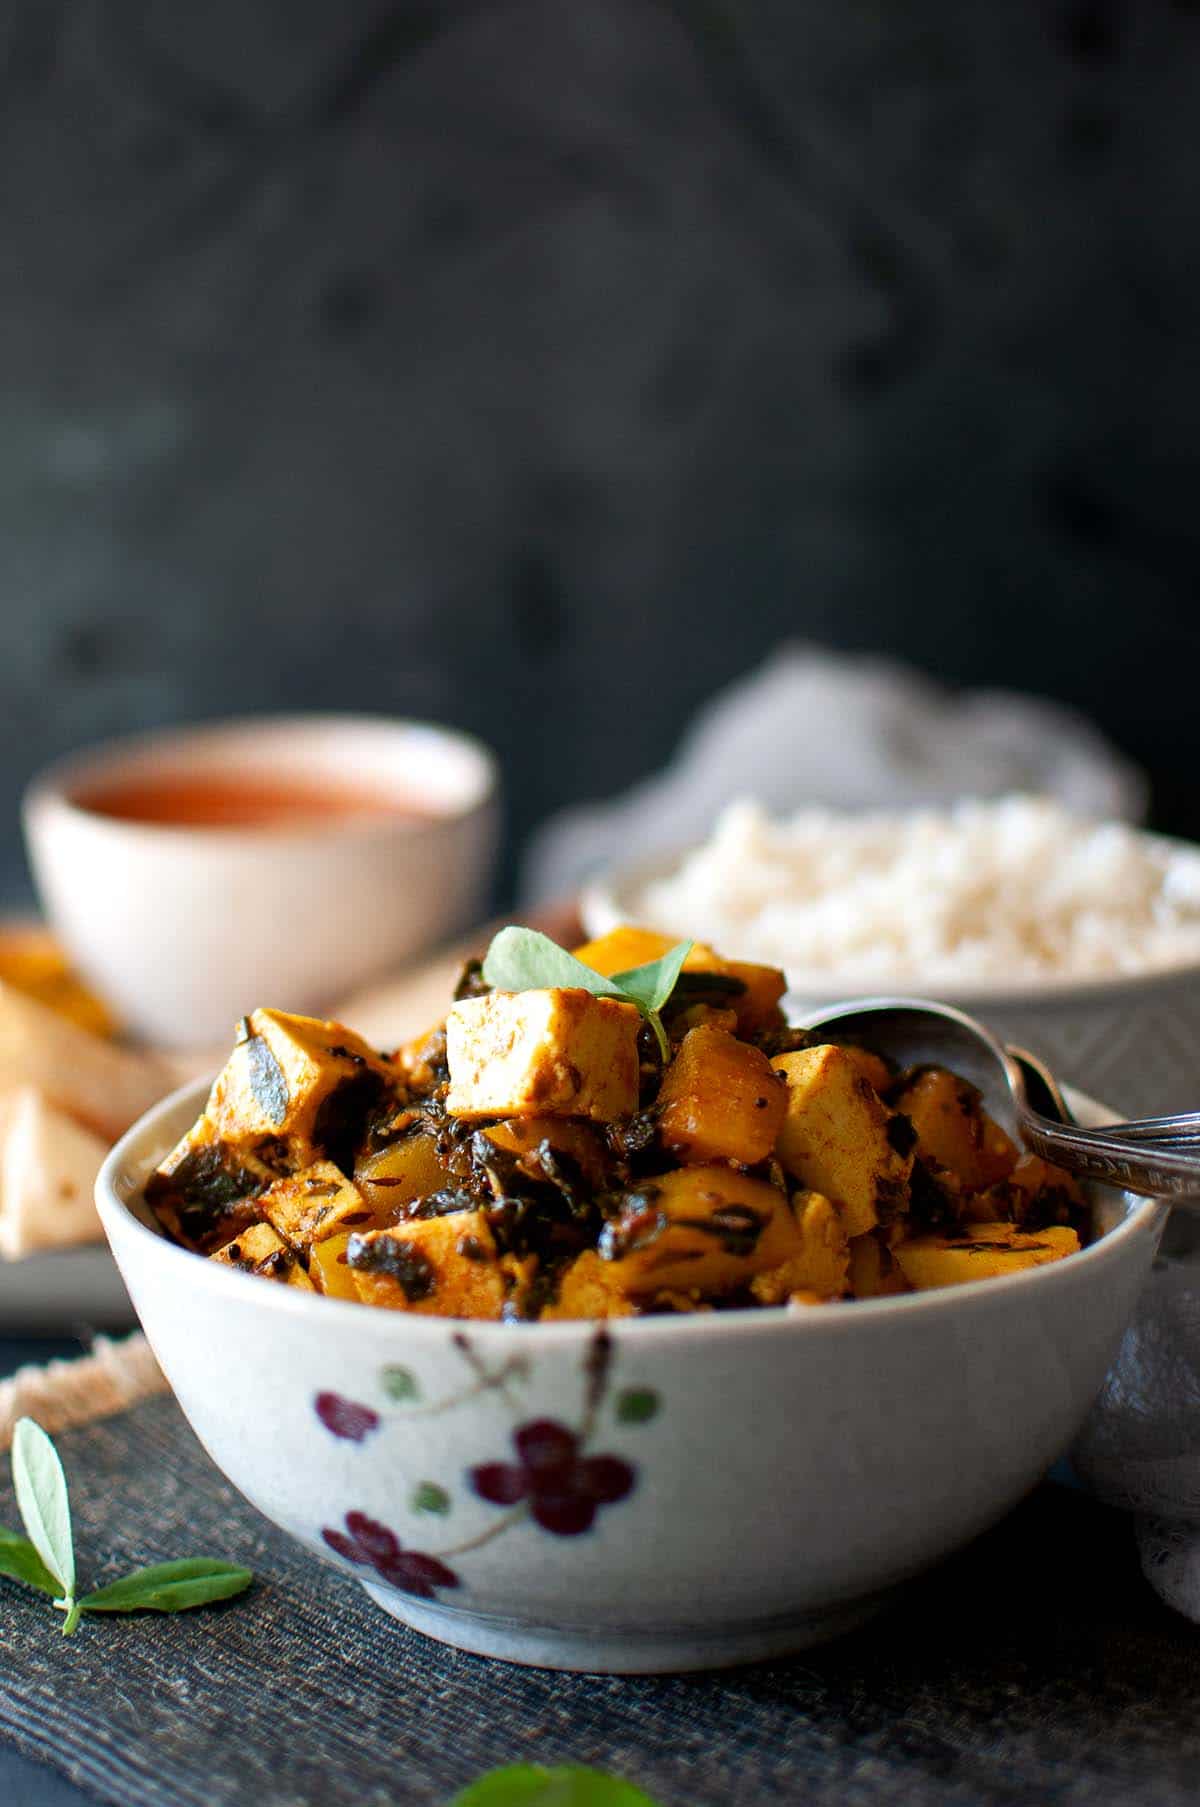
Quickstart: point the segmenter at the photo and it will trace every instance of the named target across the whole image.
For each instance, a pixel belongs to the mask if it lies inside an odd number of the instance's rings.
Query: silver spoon
[[[1152,1197],[1195,1198],[1200,1205],[1200,1145],[1189,1143],[1184,1133],[1167,1142],[1123,1138],[1125,1124],[1087,1130],[1073,1123],[1054,1077],[1032,1057],[1006,1049],[978,1021],[949,1006],[916,999],[881,997],[835,1006],[806,1017],[799,1026],[811,1030],[837,1029],[838,1039],[860,1042],[904,1068],[929,1064],[948,1068],[974,1085],[983,1096],[990,1113],[1033,1152],[1079,1176]]]

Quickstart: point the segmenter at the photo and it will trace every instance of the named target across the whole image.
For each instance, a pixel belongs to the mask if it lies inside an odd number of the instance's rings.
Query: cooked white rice
[[[949,809],[851,815],[813,809],[777,823],[748,801],[725,809],[710,840],[669,877],[644,887],[635,918],[669,932],[692,935],[734,955],[783,965],[793,977],[822,975],[860,987],[891,983],[957,984],[1139,973],[1200,960],[1200,849],[1170,843],[1118,823],[1097,823],[1074,817],[1053,800],[1019,796],[993,801],[965,801]]]

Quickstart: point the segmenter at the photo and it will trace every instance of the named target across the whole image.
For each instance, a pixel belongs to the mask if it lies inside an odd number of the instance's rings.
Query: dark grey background
[[[1200,405],[1200,6],[1164,0],[991,5],[979,0],[588,0],[402,0],[0,0],[0,896],[24,888],[13,809],[24,778],[55,752],[126,728],[268,706],[361,707],[435,715],[481,731],[504,755],[513,845],[554,804],[616,790],[664,757],[695,702],[789,635],[899,652],[956,682],[1027,684],[1084,705],[1154,776],[1157,820],[1200,834],[1195,676],[1200,637],[1196,423]],[[0,1753],[0,1795],[57,1804],[62,1784]]]
[[[24,777],[56,750],[133,726],[275,705],[411,710],[468,725],[498,745],[509,776],[511,844],[554,804],[618,789],[665,756],[695,701],[790,634],[900,652],[954,681],[1025,684],[1082,704],[1153,774],[1159,822],[1200,832],[1195,672],[1200,642],[1196,426],[1200,397],[1200,8],[1180,0],[989,5],[958,0],[663,0],[402,0],[3,0],[0,30],[0,887],[22,886],[13,804]]]

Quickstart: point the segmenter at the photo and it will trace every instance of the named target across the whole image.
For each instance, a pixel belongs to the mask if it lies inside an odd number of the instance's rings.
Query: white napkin
[[[1106,1382],[1072,1453],[1073,1468],[1085,1485],[1105,1502],[1134,1512],[1142,1567],[1147,1578],[1166,1603],[1200,1623],[1200,1218],[1179,1210],[1170,1221],[1160,1255]]]
[[[701,709],[668,768],[610,802],[571,808],[549,819],[527,849],[521,887],[526,903],[569,894],[602,867],[626,863],[706,839],[721,806],[741,796],[754,796],[776,815],[813,804],[838,808],[897,807],[1019,792],[1048,793],[1083,815],[1140,820],[1148,794],[1144,778],[1076,711],[1040,698],[998,691],[954,694],[929,678],[891,660],[841,655],[805,645],[785,645],[758,670],[721,692]]]
[[[567,810],[545,824],[526,854],[523,889],[527,900],[566,895],[602,867],[627,863],[706,838],[721,806],[740,796],[756,796],[771,813],[786,814],[811,803],[839,808],[900,807],[1021,791],[1051,794],[1082,815],[1140,820],[1147,796],[1146,782],[1081,715],[1046,700],[1000,692],[954,693],[892,661],[842,656],[806,646],[785,646],[759,670],[713,698],[695,719],[670,767],[613,801]],[[1098,1497],[1134,1512],[1143,1569],[1163,1600],[1200,1622],[1200,1229],[1172,1220],[1169,1254],[1160,1259],[1113,1369],[1073,1454],[1076,1473]]]

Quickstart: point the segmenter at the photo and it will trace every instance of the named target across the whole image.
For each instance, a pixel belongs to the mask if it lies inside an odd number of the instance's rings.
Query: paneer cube
[[[689,1030],[665,1073],[658,1097],[659,1134],[664,1146],[684,1163],[702,1163],[726,1159],[751,1167],[766,1159],[772,1151],[784,1116],[787,1093],[769,1061],[760,1050],[722,1029],[704,1026]]]
[[[606,1121],[634,1112],[638,1103],[639,1067],[637,1040],[642,1017],[633,1005],[570,987],[512,993],[500,992],[461,1001],[449,1013],[446,1030],[450,1078],[446,1109],[456,1117],[479,1118],[537,1114],[580,1116]]]
[[[846,1055],[876,1092],[881,1095],[889,1089],[895,1076],[883,1057],[865,1048],[852,1044],[839,1044]]]
[[[176,1240],[200,1252],[210,1253],[260,1216],[255,1200],[280,1176],[247,1147],[224,1141],[210,1118],[204,1114],[165,1158],[146,1185],[145,1198],[166,1230]]]
[[[480,1211],[466,1210],[352,1235],[346,1253],[354,1284],[363,1303],[422,1314],[499,1320],[509,1291],[486,1216]]]
[[[762,1304],[782,1304],[798,1292],[822,1299],[839,1298],[847,1291],[849,1258],[848,1240],[838,1212],[830,1200],[821,1193],[797,1193],[790,1203],[795,1224],[799,1247],[779,1266],[755,1276],[750,1283],[750,1291]]]
[[[848,1054],[836,1045],[823,1044],[777,1057],[772,1064],[787,1080],[787,1108],[776,1146],[779,1160],[802,1184],[831,1198],[838,1206],[847,1235],[855,1238],[906,1210],[913,1158],[894,1118]]]
[[[211,1259],[252,1274],[291,1285],[306,1291],[314,1291],[311,1280],[295,1253],[280,1238],[270,1224],[258,1223],[247,1227],[232,1241],[215,1251]]]
[[[370,1224],[373,1215],[358,1188],[331,1162],[317,1162],[293,1175],[278,1177],[257,1199],[257,1209],[289,1247],[306,1251],[314,1244],[335,1233],[364,1228]]]
[[[242,1022],[236,1047],[214,1085],[205,1111],[222,1140],[244,1144],[267,1137],[284,1139],[301,1166],[323,1157],[332,1159],[346,1171],[353,1165],[354,1146],[368,1114],[396,1078],[395,1070],[347,1028],[337,1023],[260,1008]]]
[[[756,1274],[768,1272],[807,1254],[802,1227],[781,1189],[724,1165],[696,1166],[671,1171],[646,1182],[628,1197],[621,1215],[606,1226],[600,1240],[600,1254],[611,1263],[613,1285],[636,1300],[661,1292],[681,1292],[699,1297],[718,1296],[746,1287]]]
[[[634,1301],[624,1288],[616,1270],[621,1264],[605,1261],[596,1251],[588,1249],[578,1255],[562,1275],[556,1296],[540,1313],[541,1320],[607,1319],[632,1315],[636,1309]]]
[[[970,1233],[952,1237],[929,1235],[900,1241],[892,1252],[908,1283],[917,1290],[951,1286],[1012,1273],[1056,1261],[1079,1250],[1079,1239],[1073,1229],[1057,1226],[1035,1232],[1024,1233],[1008,1222],[971,1224]]]
[[[1002,1181],[1012,1170],[1018,1154],[1013,1142],[984,1109],[981,1096],[973,1086],[945,1069],[928,1067],[912,1076],[894,1098],[895,1108],[909,1118],[917,1137],[916,1156],[936,1171],[942,1169],[957,1177],[964,1192],[976,1192]]]

